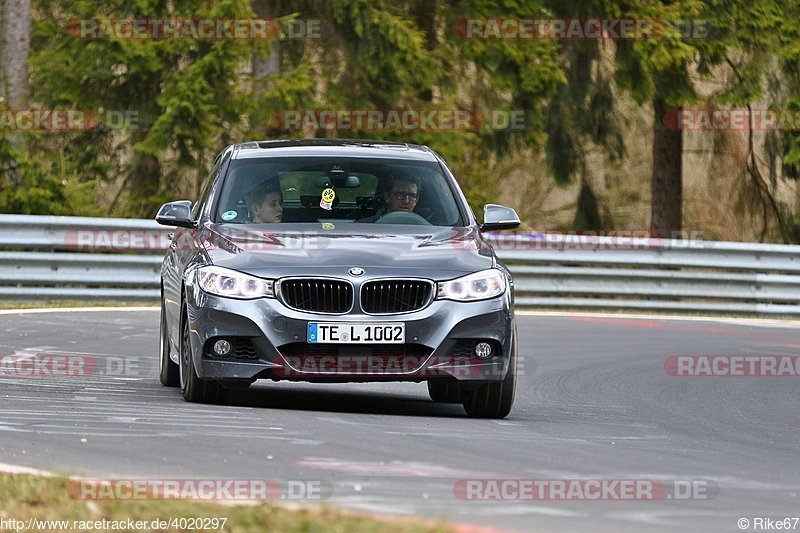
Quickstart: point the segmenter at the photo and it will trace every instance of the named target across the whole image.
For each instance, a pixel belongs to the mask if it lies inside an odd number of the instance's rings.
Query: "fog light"
[[[485,358],[489,357],[492,353],[492,348],[490,344],[485,342],[481,342],[476,345],[474,350],[476,355],[481,358]]]
[[[213,348],[214,353],[218,356],[223,357],[228,355],[231,351],[231,344],[226,340],[219,340],[214,343]]]

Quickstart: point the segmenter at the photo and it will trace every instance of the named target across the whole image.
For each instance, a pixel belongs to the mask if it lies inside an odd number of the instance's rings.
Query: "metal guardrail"
[[[101,218],[15,215],[0,215],[0,251],[0,280],[0,299],[13,300],[109,300],[157,302],[159,297],[159,278],[163,252],[171,243],[168,235],[172,230],[149,220]]]
[[[548,235],[529,236],[499,235],[492,238],[499,256],[509,265],[514,277],[518,305],[528,307],[604,309],[625,309],[695,313],[722,313],[768,315],[798,315],[800,309],[800,246],[713,241]]]
[[[800,315],[800,246],[724,242],[545,234],[523,235],[504,234],[489,236],[501,259],[508,264],[514,277],[517,305],[524,307],[643,310],[694,313],[724,313],[762,315]],[[169,244],[169,229],[147,220],[13,215],[0,215],[0,251],[0,276],[0,299],[48,299],[157,301],[161,256]]]

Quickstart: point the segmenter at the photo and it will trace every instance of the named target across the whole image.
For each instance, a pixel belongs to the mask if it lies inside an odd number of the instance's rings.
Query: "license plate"
[[[307,343],[314,343],[382,344],[401,344],[405,342],[405,323],[397,323],[367,324],[359,323],[309,323],[307,331]]]

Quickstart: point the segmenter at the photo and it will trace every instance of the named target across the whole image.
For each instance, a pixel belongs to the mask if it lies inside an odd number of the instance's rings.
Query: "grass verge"
[[[436,525],[403,519],[381,519],[356,515],[328,507],[296,510],[266,503],[255,505],[225,505],[218,503],[170,500],[125,501],[117,500],[78,500],[71,497],[68,491],[68,479],[63,477],[43,477],[24,474],[0,474],[0,530],[5,531],[184,531],[262,532],[267,531],[294,532],[365,532],[394,531],[406,533],[446,533],[454,531],[443,524]],[[187,523],[175,523],[176,527],[152,528],[154,520],[182,519],[226,519],[223,528],[211,528],[212,522],[208,521],[200,527],[186,528]],[[68,526],[53,524],[49,526],[42,521],[68,521]],[[128,527],[129,518],[132,523],[139,521],[147,527]],[[28,529],[30,519],[40,521]],[[121,528],[112,528],[115,520]],[[9,520],[21,521],[17,525]]]

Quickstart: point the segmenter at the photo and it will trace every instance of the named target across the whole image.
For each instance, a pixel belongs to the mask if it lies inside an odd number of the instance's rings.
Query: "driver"
[[[380,218],[390,213],[398,211],[412,213],[416,205],[419,198],[420,188],[420,182],[416,177],[408,175],[403,175],[399,176],[392,176],[387,190],[384,194],[384,198],[385,206],[379,210],[376,214],[371,217],[361,220],[361,222],[374,222]]]
[[[392,178],[389,189],[384,195],[384,200],[386,204],[385,214],[397,211],[413,212],[418,200],[419,194],[419,183],[416,178],[408,176],[397,178]]]

